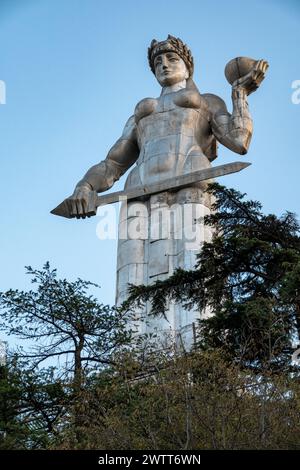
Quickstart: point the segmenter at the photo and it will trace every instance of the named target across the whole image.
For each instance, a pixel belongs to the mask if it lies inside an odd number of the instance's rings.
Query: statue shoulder
[[[158,104],[158,100],[154,98],[145,98],[138,102],[138,103],[135,108],[134,114],[135,118],[135,122],[138,123],[140,119],[155,112],[156,109]]]
[[[204,98],[208,105],[210,111],[213,117],[219,114],[228,114],[228,112],[226,104],[223,99],[218,96],[214,94],[209,93],[201,94],[201,96]]]

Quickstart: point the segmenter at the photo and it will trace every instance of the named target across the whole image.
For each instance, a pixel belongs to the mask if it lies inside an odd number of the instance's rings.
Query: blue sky
[[[50,210],[73,191],[74,185],[91,165],[103,159],[120,134],[125,123],[139,100],[148,96],[159,96],[160,89],[147,65],[147,47],[153,38],[165,39],[168,33],[182,38],[192,49],[195,62],[195,81],[201,91],[219,94],[231,109],[230,88],[224,76],[224,67],[229,60],[237,56],[268,59],[270,66],[267,77],[261,88],[248,99],[254,122],[254,135],[248,155],[242,158],[220,146],[217,164],[243,159],[252,163],[251,167],[238,174],[225,177],[219,181],[244,192],[263,203],[265,211],[279,214],[286,210],[299,213],[299,136],[300,106],[292,103],[292,82],[300,78],[300,1],[244,1],[155,0],[147,1],[127,0],[119,1],[85,0],[0,0],[0,79],[6,83],[6,105],[0,105],[1,224],[0,243],[0,290],[11,288],[29,288],[29,279],[25,276],[24,265],[40,268],[48,259],[61,275],[71,280],[79,277],[96,282],[102,286],[99,297],[103,303],[114,303],[116,252],[116,240],[98,240],[96,235],[97,217],[82,221],[64,219],[50,215]],[[124,178],[114,186],[114,190],[122,189]]]

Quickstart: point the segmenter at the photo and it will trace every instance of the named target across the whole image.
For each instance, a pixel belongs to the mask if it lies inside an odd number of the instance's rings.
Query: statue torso
[[[138,103],[135,110],[135,120],[137,128],[137,137],[140,153],[135,170],[138,174],[141,184],[157,183],[171,177],[209,167],[210,163],[205,154],[206,150],[211,144],[213,138],[210,123],[211,117],[207,102],[196,90],[181,89],[183,90],[166,94],[157,99],[147,98]]]

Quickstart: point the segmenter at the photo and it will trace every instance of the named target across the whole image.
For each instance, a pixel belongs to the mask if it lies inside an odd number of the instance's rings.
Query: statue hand
[[[263,60],[258,60],[255,65],[253,69],[248,73],[242,77],[238,79],[233,82],[232,87],[234,89],[239,88],[243,88],[246,92],[248,96],[258,88],[265,77],[266,72],[269,66],[267,61]]]
[[[95,193],[89,183],[84,183],[76,186],[73,195],[66,199],[66,202],[68,206],[69,212],[71,217],[82,218],[89,217],[96,214],[96,208],[94,202],[94,197]]]

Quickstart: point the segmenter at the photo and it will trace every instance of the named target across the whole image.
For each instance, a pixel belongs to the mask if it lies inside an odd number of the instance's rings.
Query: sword
[[[166,179],[162,182],[143,186],[132,189],[120,191],[98,196],[96,191],[91,191],[89,196],[88,207],[86,213],[87,216],[96,215],[97,208],[103,205],[115,203],[125,199],[130,200],[138,199],[165,191],[184,188],[192,184],[233,173],[238,172],[252,164],[248,162],[232,162],[234,163],[225,164],[202,170],[200,170],[184,175],[182,175]],[[69,197],[51,211],[52,214],[68,218],[73,218],[77,216],[70,214],[68,203]]]

